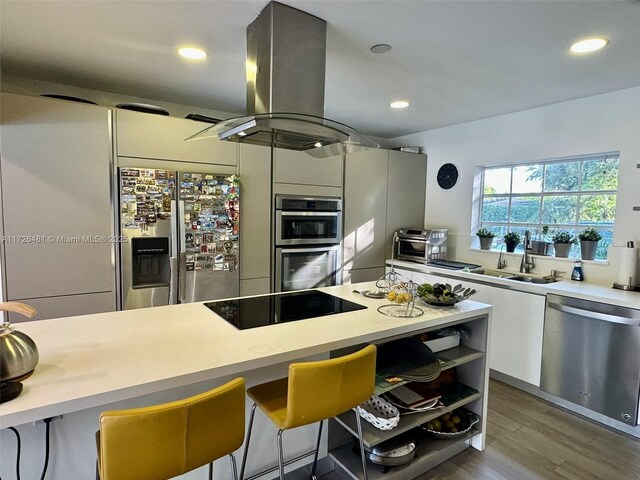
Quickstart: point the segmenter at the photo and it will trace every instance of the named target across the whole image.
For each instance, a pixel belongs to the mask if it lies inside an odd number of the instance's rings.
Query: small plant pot
[[[584,260],[594,260],[596,255],[597,245],[598,247],[598,241],[587,241],[584,240],[580,241],[581,249],[581,258]]]
[[[567,258],[571,249],[572,244],[570,243],[554,243],[555,257],[562,258]]]
[[[483,250],[490,250],[493,242],[493,238],[489,237],[479,237],[480,244],[480,248]]]
[[[506,251],[509,252],[514,252],[516,247],[518,244],[519,243],[511,242],[507,242],[505,243],[506,247]]]
[[[550,251],[551,243],[542,241],[531,241],[531,253],[537,255],[542,255],[546,256],[550,255]]]

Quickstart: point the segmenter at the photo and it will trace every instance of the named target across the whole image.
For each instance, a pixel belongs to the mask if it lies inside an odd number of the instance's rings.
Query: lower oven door
[[[328,246],[307,248],[303,247],[297,248],[276,248],[275,291],[280,292],[338,285],[341,283],[340,272],[340,244]]]

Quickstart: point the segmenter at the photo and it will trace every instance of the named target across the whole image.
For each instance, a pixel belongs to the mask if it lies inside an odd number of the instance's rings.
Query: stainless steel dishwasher
[[[640,381],[640,310],[555,295],[547,295],[542,360],[541,390],[627,424],[635,426],[638,416]]]

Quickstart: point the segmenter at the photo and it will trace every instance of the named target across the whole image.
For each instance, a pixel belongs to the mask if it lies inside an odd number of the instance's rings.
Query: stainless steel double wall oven
[[[320,197],[314,198],[283,195],[275,197],[275,261],[274,265],[275,291],[277,292],[336,285],[341,284],[341,273],[342,202],[340,198]]]

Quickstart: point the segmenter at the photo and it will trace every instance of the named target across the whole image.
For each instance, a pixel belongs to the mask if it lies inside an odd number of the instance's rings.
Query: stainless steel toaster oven
[[[412,261],[425,264],[428,261],[439,259],[445,260],[447,257],[447,229],[431,229],[413,228],[409,227],[400,229],[396,232],[397,240],[394,249],[394,255],[396,259],[403,260]]]

